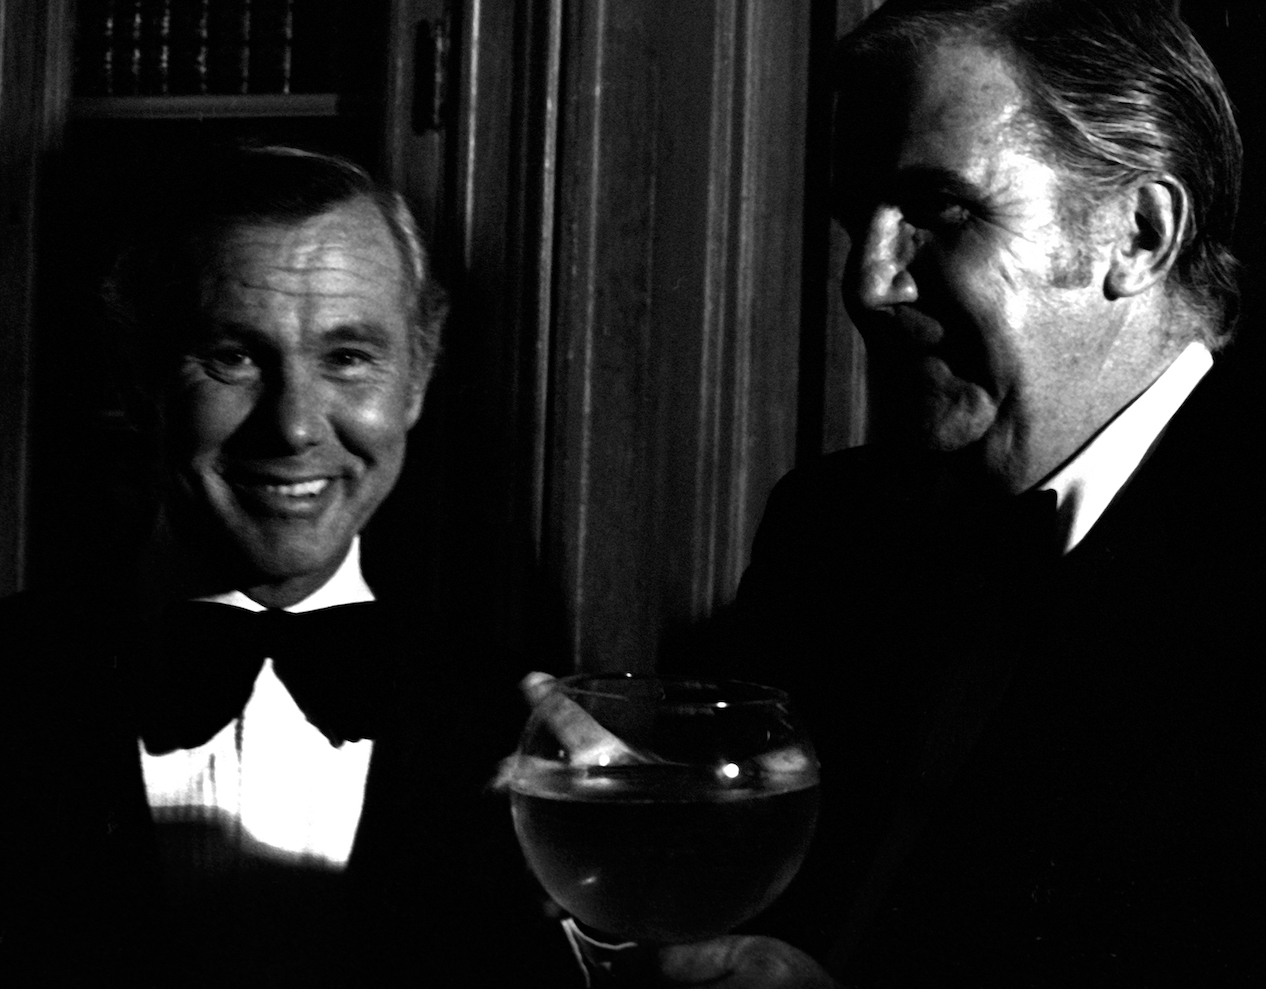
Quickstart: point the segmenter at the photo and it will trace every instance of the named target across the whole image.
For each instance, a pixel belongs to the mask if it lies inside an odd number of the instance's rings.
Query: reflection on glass
[[[541,685],[518,752],[508,768],[514,826],[528,862],[550,895],[590,928],[610,935],[654,944],[695,941],[726,932],[764,909],[786,888],[805,856],[817,817],[818,769],[812,746],[793,718],[786,695],[771,688],[736,682],[712,682],[621,674],[577,676]]]

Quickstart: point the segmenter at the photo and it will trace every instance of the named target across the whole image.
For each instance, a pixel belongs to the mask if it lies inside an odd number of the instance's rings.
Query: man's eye
[[[251,363],[251,357],[246,351],[240,348],[221,348],[211,352],[209,356],[212,361],[225,366],[240,366]]]
[[[339,348],[328,353],[325,359],[328,365],[337,370],[354,370],[373,363],[374,359],[373,355],[365,351],[353,348]]]
[[[255,375],[257,369],[256,363],[248,350],[237,346],[220,346],[211,348],[203,353],[201,359],[208,372],[220,378],[237,379]]]
[[[973,215],[971,209],[963,202],[954,198],[937,196],[910,203],[905,210],[908,220],[915,226],[930,230],[959,228],[966,224]]]

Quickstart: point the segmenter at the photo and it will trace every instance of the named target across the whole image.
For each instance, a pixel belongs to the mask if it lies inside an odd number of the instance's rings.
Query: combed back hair
[[[298,224],[344,204],[365,200],[372,203],[388,228],[399,253],[403,275],[402,301],[410,331],[412,360],[420,371],[429,371],[439,354],[441,329],[447,312],[447,296],[437,281],[415,219],[401,195],[376,183],[364,169],[343,158],[285,146],[237,147],[210,157],[158,208],[156,220],[116,265],[106,285],[107,304],[116,321],[130,331],[132,354],[150,380],[148,391],[164,379],[182,340],[182,330],[196,315],[200,280],[230,232],[245,225]]]
[[[1200,318],[1207,343],[1215,349],[1229,341],[1239,309],[1238,264],[1230,249],[1240,192],[1242,147],[1227,92],[1208,56],[1168,2],[1160,0],[890,0],[841,43],[839,67],[841,114],[849,114],[848,101],[873,100],[880,80],[944,43],[973,43],[1000,55],[1014,72],[1028,103],[1025,108],[1037,151],[1065,171],[1079,214],[1139,181],[1167,176],[1187,190],[1191,217],[1166,289],[1181,296]]]

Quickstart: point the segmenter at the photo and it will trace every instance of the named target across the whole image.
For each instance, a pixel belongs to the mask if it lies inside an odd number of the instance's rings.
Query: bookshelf
[[[125,198],[130,176],[156,160],[164,168],[179,168],[179,156],[238,140],[299,143],[345,155],[378,172],[385,153],[382,137],[391,113],[390,70],[402,9],[415,7],[411,0],[75,0],[71,5],[73,24],[64,138],[68,160],[93,160],[99,167],[120,172],[115,181],[119,199]]]
[[[351,21],[343,15],[358,6],[356,21],[371,13],[372,4],[322,3],[300,0],[78,0],[75,10],[74,91],[80,97],[137,97],[277,94],[284,95],[335,90],[345,62],[339,60]]]
[[[336,117],[355,113],[355,105],[338,93],[307,93],[303,94],[192,94],[120,96],[78,96],[71,98],[70,115],[72,119],[122,119],[141,120],[233,118]]]

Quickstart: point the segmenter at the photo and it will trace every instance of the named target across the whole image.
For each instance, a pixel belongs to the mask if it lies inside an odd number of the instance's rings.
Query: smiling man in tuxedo
[[[822,764],[823,806],[814,850],[782,902],[753,926],[793,943],[738,937],[665,951],[663,965],[679,984],[744,987],[829,985],[826,972],[852,986],[1243,985],[1266,977],[1259,945],[1266,885],[1266,746],[1260,664],[1263,524],[1255,486],[1263,456],[1258,415],[1228,365],[1214,366],[1236,320],[1235,263],[1228,250],[1239,185],[1240,143],[1222,84],[1202,49],[1167,5],[1147,0],[890,0],[845,43],[838,105],[837,214],[851,241],[843,282],[846,308],[868,345],[881,441],[795,470],[772,492],[737,599],[740,630],[721,660],[747,653],[746,675],[786,685],[809,719]]]
[[[198,284],[198,314],[180,354],[166,419],[175,425],[170,452],[184,531],[196,532],[232,570],[252,574],[243,592],[267,607],[293,606],[327,583],[347,556],[353,541],[396,482],[403,463],[407,433],[418,418],[435,350],[433,315],[410,317],[427,276],[424,257],[416,252],[407,264],[383,210],[369,197],[334,204],[324,212],[288,226],[265,222],[237,225],[221,234]],[[401,212],[396,216],[401,244],[417,243]]]
[[[414,222],[403,200],[347,161],[289,147],[235,152],[189,188],[115,274],[112,297],[133,337],[161,429],[163,492],[157,523],[135,558],[55,596],[19,595],[0,614],[12,655],[3,668],[5,813],[1,958],[9,984],[379,985],[430,977],[442,984],[551,984],[554,963],[572,971],[562,937],[540,911],[514,846],[506,809],[482,791],[522,719],[510,674],[418,601],[379,598],[361,572],[360,533],[397,482],[435,361],[445,304]]]

